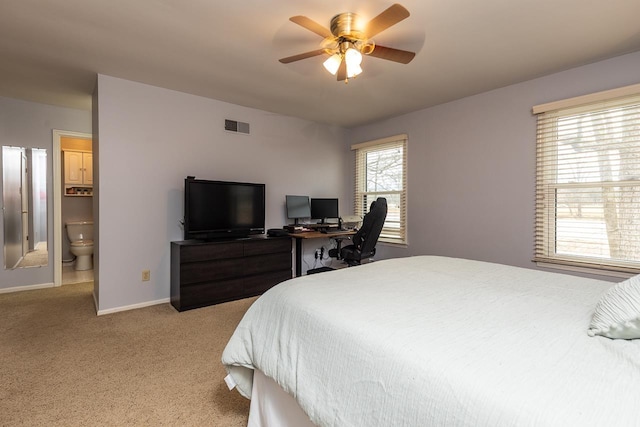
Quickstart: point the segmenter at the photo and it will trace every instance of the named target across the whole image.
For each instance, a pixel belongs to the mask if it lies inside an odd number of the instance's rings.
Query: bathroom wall
[[[68,221],[89,220],[93,219],[93,196],[66,196],[63,190],[61,206],[62,236],[63,236],[62,247],[62,261],[68,261],[73,260],[74,256],[70,251],[70,242],[66,233],[65,225]],[[68,150],[86,151],[88,152],[92,151],[92,141],[88,139],[61,137],[61,151]],[[61,181],[64,189],[64,155],[61,153],[62,167],[60,172],[62,177]]]

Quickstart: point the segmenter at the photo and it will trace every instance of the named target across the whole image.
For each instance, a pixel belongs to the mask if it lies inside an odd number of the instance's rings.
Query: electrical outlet
[[[143,270],[142,273],[142,281],[149,281],[150,279],[150,270]]]

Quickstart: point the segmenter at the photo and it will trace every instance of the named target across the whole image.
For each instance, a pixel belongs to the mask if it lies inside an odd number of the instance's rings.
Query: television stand
[[[205,241],[198,240],[176,241],[171,242],[171,303],[178,311],[182,311],[259,295],[275,285],[292,277],[291,237],[277,237],[251,236],[242,238]]]

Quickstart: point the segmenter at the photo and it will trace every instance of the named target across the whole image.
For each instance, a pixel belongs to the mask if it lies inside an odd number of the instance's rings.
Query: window
[[[380,197],[386,197],[388,205],[388,213],[379,240],[390,243],[407,244],[407,183],[407,135],[404,134],[378,140],[353,145],[351,150],[355,150],[356,163],[355,168],[355,214],[361,216],[367,213],[371,202]]]
[[[535,107],[533,113],[538,113],[535,246],[535,261],[632,273],[640,273],[640,84],[635,86]]]

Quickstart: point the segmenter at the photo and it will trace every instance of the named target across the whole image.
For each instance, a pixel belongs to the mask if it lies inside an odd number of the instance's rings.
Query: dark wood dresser
[[[171,242],[171,304],[179,311],[191,309],[253,296],[261,294],[273,286],[292,277],[292,246],[290,237],[261,237],[213,241],[202,241],[192,240]]]

